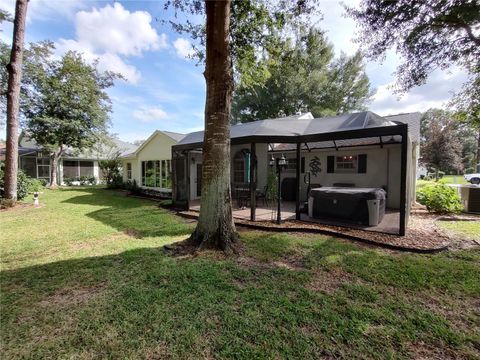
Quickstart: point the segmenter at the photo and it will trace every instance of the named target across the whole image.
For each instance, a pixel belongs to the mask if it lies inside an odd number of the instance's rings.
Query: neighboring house
[[[99,167],[99,161],[109,159],[118,151],[121,155],[135,150],[136,146],[122,141],[118,139],[112,138],[112,144],[102,144],[97,146],[93,149],[83,151],[79,151],[75,149],[66,149],[58,162],[57,174],[58,184],[64,184],[67,179],[75,181],[82,177],[94,178],[97,183],[101,181],[103,176]],[[50,177],[51,160],[48,153],[23,131],[19,137],[19,168],[32,178],[42,179],[49,183]],[[0,149],[0,157],[4,153],[5,149]]]
[[[171,166],[172,146],[177,144],[185,135],[173,132],[156,130],[153,134],[138,147],[135,151],[125,154],[121,157],[123,172],[123,180],[126,182],[136,183],[141,188],[164,192],[171,192]]]
[[[296,218],[301,220],[301,204],[307,200],[308,185],[316,187],[330,187],[338,185],[362,188],[382,188],[387,192],[386,207],[399,213],[399,233],[404,235],[411,204],[415,198],[415,187],[419,140],[420,114],[416,113],[382,117],[371,112],[363,112],[332,117],[314,118],[310,113],[275,119],[269,119],[231,126],[231,165],[232,193],[234,197],[237,188],[250,188],[250,193],[261,191],[267,186],[269,163],[272,156],[278,157],[284,154],[288,161],[287,167],[282,174],[282,199],[296,202]],[[173,149],[173,201],[178,208],[187,208],[201,196],[201,180],[203,132],[188,133]],[[255,205],[251,206],[251,220],[255,220]]]

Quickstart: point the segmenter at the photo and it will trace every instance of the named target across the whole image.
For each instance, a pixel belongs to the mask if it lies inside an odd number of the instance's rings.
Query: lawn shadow
[[[177,216],[166,209],[158,207],[158,202],[150,200],[129,197],[123,192],[101,188],[79,188],[72,191],[78,191],[84,193],[80,195],[69,198],[62,202],[67,204],[97,206],[102,208],[99,209],[85,214],[85,215],[112,227],[131,236],[138,238],[166,236],[178,236],[190,234],[193,230],[193,225],[183,218]]]
[[[447,349],[472,345],[442,318],[434,316],[414,303],[403,303],[392,297],[383,300],[369,284],[346,284],[333,294],[308,288],[313,275],[305,272],[286,269],[236,266],[231,260],[220,261],[200,256],[180,259],[167,256],[162,248],[140,248],[111,255],[66,260],[0,272],[2,315],[0,319],[4,358],[170,358],[204,358],[213,353],[219,358],[263,358],[288,357],[292,354],[303,354],[307,358],[321,358],[326,344],[331,358],[353,358],[362,353],[367,358],[380,358],[386,353],[401,355],[405,346],[411,344],[412,338]],[[344,251],[356,251],[354,247],[327,240],[314,247],[318,257],[338,256]],[[380,329],[365,336],[365,329],[375,330],[378,325]],[[386,328],[391,336],[383,336]]]

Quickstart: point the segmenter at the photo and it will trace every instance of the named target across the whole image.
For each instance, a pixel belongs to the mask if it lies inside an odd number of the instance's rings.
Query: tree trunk
[[[10,62],[7,66],[8,76],[7,99],[7,115],[6,138],[6,147],[4,195],[7,199],[17,200],[17,183],[18,161],[18,122],[20,88],[22,72],[23,51],[25,30],[25,25],[28,0],[17,0],[15,12],[13,36],[12,48],[10,56]]]
[[[63,151],[63,147],[61,145],[58,150],[54,150],[51,155],[50,158],[50,180],[49,187],[53,189],[57,187],[59,185],[57,179],[58,160],[61,156]]]
[[[203,164],[200,214],[197,226],[190,239],[196,245],[202,248],[212,248],[231,251],[237,236],[232,216],[230,174],[230,126],[229,117],[230,113],[233,87],[233,75],[230,54],[229,37],[230,15],[230,0],[222,1],[206,0],[206,66],[204,74],[206,81],[205,127],[203,149]]]
[[[480,128],[477,135],[477,151],[476,158],[475,171],[478,172],[480,171],[479,166],[480,168]]]

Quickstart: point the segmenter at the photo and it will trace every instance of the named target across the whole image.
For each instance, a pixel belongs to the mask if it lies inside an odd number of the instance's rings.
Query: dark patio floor
[[[398,234],[399,230],[399,223],[400,215],[399,211],[387,209],[381,223],[376,226],[368,226],[341,219],[322,218],[322,219],[311,218],[306,214],[301,214],[301,220],[304,221],[328,225],[339,226],[378,232],[393,234]],[[276,205],[272,208],[264,205],[261,202],[256,209],[256,221],[272,221],[276,220]],[[295,202],[291,202],[283,201],[281,209],[282,220],[295,220]],[[246,220],[250,220],[250,207],[238,208],[235,200],[233,203],[233,217],[237,219]],[[196,211],[200,211],[200,200],[195,200],[190,202],[190,210]]]

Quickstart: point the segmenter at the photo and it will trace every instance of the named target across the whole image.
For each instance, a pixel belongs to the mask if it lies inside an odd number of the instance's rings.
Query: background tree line
[[[427,169],[438,177],[438,172],[441,171],[450,174],[472,173],[476,171],[478,147],[478,143],[476,127],[469,122],[459,120],[456,112],[440,109],[429,109],[423,116],[421,120],[421,156],[420,161]]]

